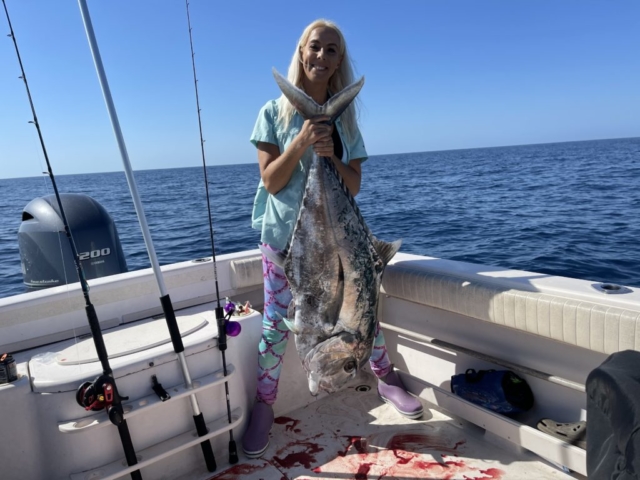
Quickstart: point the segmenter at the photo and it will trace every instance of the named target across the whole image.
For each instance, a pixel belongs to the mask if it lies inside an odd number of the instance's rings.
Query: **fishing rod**
[[[109,87],[96,40],[86,0],[78,0],[79,6],[97,73],[124,167],[127,180],[143,235],[145,243],[155,276],[160,295],[160,300],[174,350],[177,355],[186,387],[190,390],[193,385],[186,359],[181,335],[171,300],[166,288],[148,226],[131,167],[126,147]],[[199,437],[205,436],[208,432],[206,425],[195,394],[191,394],[190,398],[196,430]],[[217,467],[212,447],[208,438],[200,443],[207,467],[210,472],[215,471]]]
[[[189,35],[191,54],[197,111],[200,137],[200,141],[203,165],[205,187],[208,213],[210,239],[211,243],[213,267],[217,306],[215,312],[218,330],[218,346],[221,351],[224,377],[227,377],[226,351],[227,347],[227,337],[225,312],[220,303],[220,299],[217,270],[215,252],[213,228],[210,203],[204,147],[204,141],[202,133],[201,111],[199,103],[198,86],[195,63],[195,56],[193,48],[192,33],[189,10],[189,1],[186,0],[186,9]],[[238,456],[236,444],[233,435],[233,429],[229,429],[229,463],[234,464],[238,462]],[[227,415],[229,424],[232,423],[228,381],[224,381],[225,388]]]
[[[8,35],[13,41],[21,71],[21,77],[24,82],[33,116],[33,120],[29,122],[35,125],[48,170],[48,175],[51,181],[67,238],[68,239],[85,302],[85,311],[98,357],[102,367],[103,373],[92,382],[85,383],[77,393],[76,400],[88,410],[99,410],[106,409],[110,420],[117,428],[124,451],[128,466],[135,466],[138,462],[124,413],[121,401],[129,397],[120,397],[109,361],[106,348],[95,308],[90,299],[89,288],[84,272],[62,203],[35,110],[23,65],[9,15],[5,0],[2,0],[10,31]],[[130,473],[132,480],[143,480],[139,470],[135,470]]]

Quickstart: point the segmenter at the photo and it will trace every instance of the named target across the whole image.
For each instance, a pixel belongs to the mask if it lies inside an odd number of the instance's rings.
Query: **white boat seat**
[[[382,292],[391,296],[426,305],[553,339],[564,343],[607,354],[628,350],[640,350],[640,311],[615,307],[590,301],[578,300],[539,292],[518,290],[478,280],[431,272],[418,266],[412,267],[409,262],[387,266],[383,279]]]

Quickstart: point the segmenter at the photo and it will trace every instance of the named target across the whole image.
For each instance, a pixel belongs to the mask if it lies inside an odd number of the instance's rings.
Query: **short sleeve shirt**
[[[252,228],[256,229],[261,231],[261,241],[279,250],[285,249],[294,229],[304,192],[306,177],[306,170],[313,153],[313,147],[308,147],[295,169],[287,185],[273,196],[266,189],[261,179],[254,199],[252,215]],[[277,120],[278,108],[276,100],[270,100],[260,110],[250,140],[256,147],[259,142],[269,143],[278,146],[280,153],[284,152],[300,131],[304,121],[296,111],[286,130]],[[347,164],[354,159],[365,161],[368,157],[360,131],[357,129],[353,139],[347,141],[340,118],[335,121],[335,127],[339,134],[342,141],[343,150],[342,163]]]

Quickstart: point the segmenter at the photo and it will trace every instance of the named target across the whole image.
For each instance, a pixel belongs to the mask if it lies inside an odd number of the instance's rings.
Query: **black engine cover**
[[[79,281],[70,245],[67,238],[55,195],[48,195],[31,201],[23,210],[22,221],[18,234],[18,239],[24,284],[30,291],[72,283]],[[92,279],[127,272],[127,267],[115,224],[106,210],[95,200],[84,194],[68,194],[60,194],[63,207],[86,279]]]

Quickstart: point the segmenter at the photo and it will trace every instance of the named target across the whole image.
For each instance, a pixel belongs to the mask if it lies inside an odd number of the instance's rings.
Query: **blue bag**
[[[534,401],[533,393],[525,380],[509,370],[479,370],[469,369],[464,373],[451,376],[451,391],[462,398],[482,407],[507,416],[524,412],[532,408]]]

